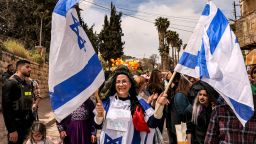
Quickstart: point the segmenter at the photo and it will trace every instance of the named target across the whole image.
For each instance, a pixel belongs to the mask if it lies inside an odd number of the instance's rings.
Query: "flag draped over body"
[[[228,21],[220,9],[215,6],[213,2],[209,1],[205,6],[201,16],[197,25],[189,41],[186,49],[183,53],[175,69],[175,71],[194,77],[199,78],[209,84],[216,89],[229,105],[233,110],[237,117],[243,125],[250,119],[254,112],[253,99],[250,84],[246,70],[243,58],[238,42],[237,38],[231,29],[229,25]]]
[[[57,121],[60,121],[70,114],[75,110],[95,92],[100,86],[104,81],[104,73],[100,62],[97,55],[94,50],[86,34],[80,24],[77,13],[74,7],[80,0],[59,0],[54,9],[52,16],[52,21],[51,44],[50,49],[49,72],[49,89],[52,107]]]

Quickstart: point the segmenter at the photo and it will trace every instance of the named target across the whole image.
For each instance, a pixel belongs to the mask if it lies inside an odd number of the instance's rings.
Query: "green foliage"
[[[235,23],[231,23],[233,24],[230,24],[231,29],[235,32],[236,31],[236,27]]]
[[[24,42],[24,46],[29,49],[32,49],[34,46],[39,45],[39,35],[40,29],[41,19],[43,20],[42,43],[46,48],[49,48],[50,43],[51,31],[51,15],[54,7],[57,1],[58,0],[33,0],[11,1],[7,0],[9,1],[0,1],[0,9],[1,7],[0,16],[0,33],[3,35],[17,39]]]
[[[167,43],[173,47],[177,47],[179,44],[179,34],[175,31],[168,30],[165,35],[165,36]]]
[[[32,61],[40,64],[44,63],[44,60],[39,53],[37,53],[34,49],[30,51],[26,49],[25,49],[24,45],[16,40],[9,39],[5,41],[4,41],[2,45],[3,45],[3,49],[14,54],[14,55],[27,59],[32,60]]]
[[[159,48],[158,51],[159,49],[160,56],[165,55],[169,55],[169,49],[168,45],[164,45],[164,48],[162,49]]]
[[[121,23],[121,19],[122,13],[118,13],[116,10],[115,6],[111,3],[111,13],[109,21],[107,15],[105,16],[103,28],[99,35],[99,50],[101,54],[103,59],[108,62],[109,62],[111,58],[115,59],[120,58],[123,54],[123,47],[124,43],[122,40],[122,36],[124,35],[122,32]],[[109,65],[110,67],[110,62]]]
[[[39,64],[43,64],[44,62],[44,61],[40,54],[35,53],[31,55],[31,59],[35,62]]]
[[[156,19],[155,22],[155,26],[157,27],[158,31],[166,33],[165,32],[168,27],[169,27],[170,23],[168,19],[166,18],[160,17]]]
[[[14,54],[18,56],[23,58],[27,58],[29,57],[29,53],[25,48],[23,44],[17,41],[9,39],[9,40],[4,41],[3,44],[5,50]]]
[[[165,38],[169,48],[170,45],[172,48],[172,58],[174,63],[176,63],[179,59],[179,53],[181,49],[182,44],[183,43],[181,38],[180,40],[179,34],[175,31],[168,30],[165,35]]]
[[[160,17],[155,20],[155,26],[157,27],[159,38],[159,51],[161,58],[161,69],[163,70],[167,70],[169,69],[167,63],[168,63],[167,59],[168,59],[167,57],[169,53],[169,48],[170,47],[166,46],[165,39],[165,35],[166,31],[170,24],[169,20],[166,18]]]

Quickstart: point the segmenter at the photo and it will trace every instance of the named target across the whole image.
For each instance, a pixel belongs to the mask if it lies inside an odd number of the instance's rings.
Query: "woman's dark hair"
[[[202,81],[200,81],[200,85],[203,87],[202,90],[206,90],[209,97],[209,101],[216,102],[220,95],[219,94],[214,88],[207,83]]]
[[[181,77],[179,81],[178,87],[176,91],[176,92],[180,92],[187,96],[188,96],[189,88],[190,90],[190,85],[189,81],[182,76]]]
[[[172,87],[170,86],[167,92],[169,98],[171,95],[171,97],[174,96],[176,91],[178,87],[179,82],[181,75],[180,77],[180,73],[176,73],[175,77],[174,78],[172,83],[174,83],[174,87]]]
[[[112,72],[110,71],[105,71],[104,75],[105,73],[105,79],[107,79],[111,76]]]
[[[156,83],[160,84],[161,82],[161,78],[159,78],[158,73],[161,73],[161,71],[157,69],[154,69],[151,73],[150,80],[149,78],[149,83]]]
[[[141,106],[137,98],[137,84],[133,77],[129,71],[123,68],[120,69],[122,70],[118,69],[113,73],[112,77],[110,77],[110,80],[108,80],[111,84],[109,89],[111,89],[106,93],[105,98],[107,98],[114,95],[117,91],[116,90],[115,82],[116,83],[117,76],[122,74],[127,76],[131,84],[131,87],[129,91],[130,96],[131,106],[130,111],[131,109],[131,112],[132,116],[137,106],[141,107]]]
[[[44,140],[45,142],[46,138],[46,127],[43,123],[39,122],[35,122],[35,124],[34,122],[31,128],[30,138],[32,144],[33,142],[34,144],[33,140],[34,142],[33,135],[35,132],[39,132],[42,136],[42,140]]]
[[[139,90],[143,87],[141,86],[145,86],[143,85],[147,83],[146,79],[142,76],[138,76],[133,79],[136,81],[137,85],[137,93],[139,93]]]
[[[157,69],[154,69],[151,73],[151,74],[147,88],[150,94],[153,95],[151,94],[156,93],[161,94],[164,90],[163,84],[161,82],[161,77],[159,77],[159,73],[161,73],[161,71]]]

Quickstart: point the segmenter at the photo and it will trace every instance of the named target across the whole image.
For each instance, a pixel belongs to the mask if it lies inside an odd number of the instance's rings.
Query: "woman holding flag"
[[[165,104],[167,104],[166,94],[161,94],[157,100],[155,111],[150,106],[144,99],[137,96],[136,87],[136,83],[133,78],[129,71],[124,69],[120,70],[117,69],[111,78],[112,84],[109,89],[103,102],[99,101],[96,106],[96,114],[94,119],[97,127],[102,129],[100,140],[100,144],[107,143],[129,144],[140,143],[145,143],[149,144],[153,143],[153,139],[155,131],[153,128],[156,128],[163,114],[163,109]]]

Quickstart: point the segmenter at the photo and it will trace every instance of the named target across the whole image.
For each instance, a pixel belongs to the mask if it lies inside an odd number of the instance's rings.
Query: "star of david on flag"
[[[91,43],[82,27],[81,27],[77,13],[74,7],[79,3],[79,0],[59,0],[54,9],[52,16],[52,22],[51,43],[50,47],[49,70],[49,91],[51,102],[52,108],[55,115],[56,120],[60,122],[63,119],[74,111],[86,101],[100,86],[104,81],[104,74],[103,69],[97,55],[94,50]]]
[[[227,19],[224,15],[219,8],[216,7],[214,3],[211,1],[206,4],[206,5],[191,37],[189,41],[186,49],[183,53],[175,69],[175,71],[197,78],[199,78],[204,81],[211,85],[214,89],[218,91],[232,109],[237,117],[243,125],[252,117],[254,113],[254,109],[253,98],[250,84],[246,70],[243,57],[239,45],[237,38],[234,33],[230,27]]]
[[[122,137],[119,137],[115,139],[113,139],[109,136],[106,134],[105,135],[105,139],[104,140],[105,144],[122,144]]]
[[[72,13],[71,13],[73,21],[73,24],[71,25],[70,26],[71,29],[76,33],[77,37],[78,44],[80,49],[84,48],[85,44],[86,41],[79,35],[79,27],[81,27],[80,22],[74,17]]]

